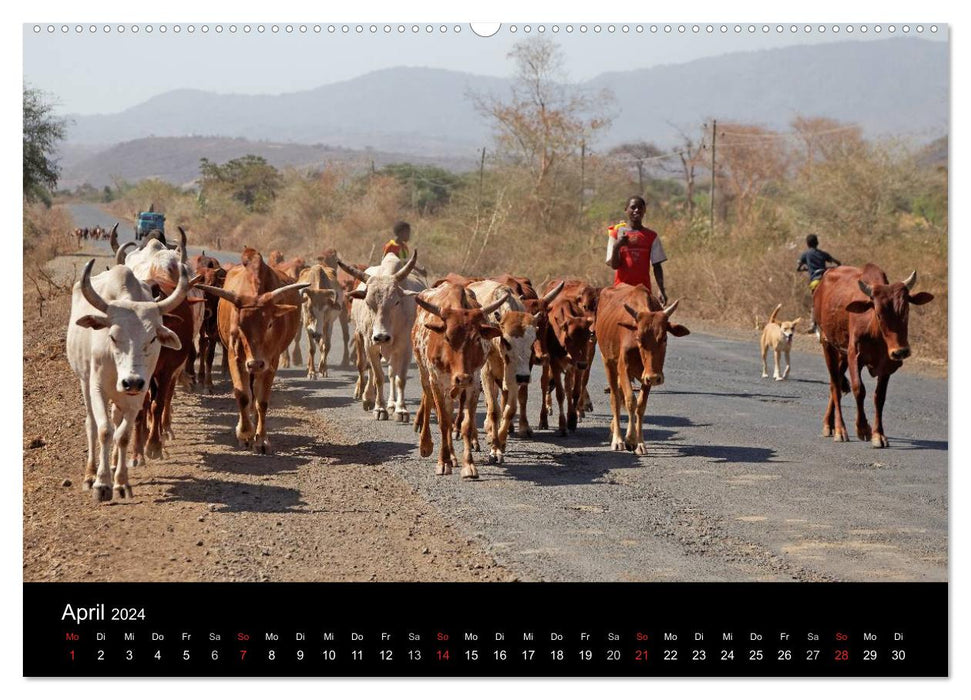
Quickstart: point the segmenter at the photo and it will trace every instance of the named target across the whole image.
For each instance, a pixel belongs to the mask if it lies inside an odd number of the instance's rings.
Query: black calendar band
[[[365,676],[584,676],[813,677],[899,676],[936,677],[948,675],[948,585],[944,583],[478,583],[446,584],[418,583],[24,583],[24,676],[61,676],[283,676],[334,677]]]

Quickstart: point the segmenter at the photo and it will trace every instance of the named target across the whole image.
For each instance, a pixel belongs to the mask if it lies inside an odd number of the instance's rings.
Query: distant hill
[[[474,168],[478,164],[473,154],[469,157],[428,157],[378,151],[356,150],[298,143],[277,143],[236,138],[204,137],[151,137],[128,141],[105,148],[81,149],[62,154],[62,174],[58,187],[69,189],[87,183],[99,188],[112,183],[115,176],[131,183],[146,178],[157,178],[176,184],[185,185],[199,177],[200,158],[205,157],[218,164],[249,154],[260,155],[276,167],[319,168],[329,163],[346,163],[362,171],[374,163],[375,169],[397,161],[436,165],[458,172]]]
[[[603,149],[625,141],[648,140],[666,147],[678,142],[678,128],[695,135],[705,119],[736,120],[784,130],[795,115],[827,117],[861,125],[867,136],[902,135],[926,142],[947,134],[949,125],[949,43],[897,37],[891,40],[828,43],[731,54],[674,65],[602,74],[581,86],[592,91],[610,88],[616,98],[613,123],[597,145]],[[73,180],[79,172],[78,148],[95,145],[106,146],[136,139],[206,135],[273,141],[273,149],[286,150],[285,144],[323,144],[333,149],[371,149],[408,156],[473,158],[477,149],[491,142],[489,126],[467,98],[470,90],[502,96],[508,94],[509,80],[437,69],[396,67],[310,90],[278,95],[223,95],[197,90],[175,90],[113,115],[73,115],[62,162]],[[194,156],[220,160],[222,155],[200,151]],[[197,138],[194,145],[215,148],[215,142]],[[84,173],[102,170],[90,162]],[[318,156],[292,155],[309,162]]]

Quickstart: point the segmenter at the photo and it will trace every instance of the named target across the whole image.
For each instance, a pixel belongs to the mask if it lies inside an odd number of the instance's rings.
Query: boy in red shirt
[[[658,234],[654,231],[643,226],[642,219],[646,209],[645,200],[638,195],[629,199],[625,210],[627,221],[616,224],[608,229],[608,243],[605,263],[615,270],[614,285],[625,283],[633,285],[642,284],[650,291],[652,290],[650,272],[652,267],[658,288],[657,296],[662,305],[668,304],[664,285],[662,264],[666,259]]]
[[[383,249],[382,258],[390,253],[394,254],[403,262],[407,261],[412,255],[406,243],[410,240],[411,231],[411,227],[409,223],[404,221],[397,221],[393,227],[393,238],[386,243]],[[427,274],[423,268],[417,266],[413,269],[421,276]]]

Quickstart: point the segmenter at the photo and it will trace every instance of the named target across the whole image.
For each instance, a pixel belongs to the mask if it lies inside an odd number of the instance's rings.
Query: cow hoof
[[[833,433],[833,429],[828,426],[824,426],[822,430],[821,436],[824,437],[832,437]]]
[[[375,401],[363,400],[363,409],[365,412],[369,412],[373,410],[375,406]]]
[[[451,463],[442,463],[440,462],[437,467],[436,472],[437,475],[452,475],[452,467]]]
[[[647,450],[646,445],[643,443],[639,443],[633,452],[638,455],[647,455]]]
[[[145,456],[152,459],[160,459],[163,457],[162,453],[162,449],[160,444],[150,443],[145,447]]]
[[[251,449],[252,445],[250,440],[239,438],[238,443],[239,447],[245,449]]]
[[[833,440],[836,442],[848,442],[848,438],[845,431],[836,431],[833,436]]]
[[[471,445],[472,443],[472,449],[477,452],[481,452],[481,449],[479,441],[477,439],[473,439]]]
[[[431,455],[433,451],[433,445],[431,444],[426,445],[420,445],[419,453],[421,457],[427,457]]]
[[[479,474],[474,466],[465,466],[461,471],[461,477],[464,479],[470,479],[475,480],[479,479]]]
[[[548,421],[544,418],[541,418],[539,422],[539,429],[549,429]]]
[[[871,443],[875,448],[883,448],[888,447],[888,443],[887,439],[884,435],[880,434],[875,434],[872,436]]]
[[[102,486],[92,486],[92,498],[95,503],[107,502],[112,500],[112,487],[107,485]]]
[[[779,376],[775,376],[772,378],[776,381],[781,381],[785,378],[780,376]]]
[[[389,416],[387,410],[383,408],[379,408],[374,411],[376,420],[383,421],[388,420]]]
[[[567,426],[571,432],[577,430],[578,418],[575,414],[568,417]]]
[[[866,426],[864,429],[858,428],[857,433],[858,438],[862,441],[871,441],[873,435],[870,426]]]
[[[532,429],[527,427],[526,429],[521,428],[516,432],[517,437],[522,438],[529,438],[533,436],[533,433]]]
[[[125,485],[121,486],[114,486],[114,492],[116,496],[120,499],[129,498],[129,499],[133,497],[132,489],[130,485]]]
[[[769,375],[767,373],[763,372],[761,375],[762,378],[768,378]]]
[[[410,421],[410,414],[406,411],[395,411],[395,421],[406,424]]]

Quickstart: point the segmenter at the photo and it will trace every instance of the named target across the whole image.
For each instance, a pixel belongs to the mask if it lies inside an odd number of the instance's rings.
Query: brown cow
[[[285,260],[281,251],[275,250],[270,253],[268,262],[269,266],[295,280],[297,279],[302,271],[308,267],[304,259],[300,257],[295,257],[288,261]]]
[[[539,298],[530,280],[525,277],[518,277],[508,274],[503,274],[488,278],[492,280],[509,287],[519,299],[523,300],[532,299],[534,300]]]
[[[201,289],[220,298],[217,313],[219,334],[230,355],[230,370],[239,411],[236,435],[240,446],[265,454],[271,450],[266,434],[266,417],[272,385],[281,355],[299,330],[300,319],[298,290],[305,288],[307,284],[286,284],[286,278],[264,263],[262,256],[253,248],[245,248],[241,256],[241,265],[228,273],[223,288],[199,284]],[[254,427],[251,415],[255,399],[256,423]]]
[[[212,368],[216,346],[221,344],[217,323],[217,313],[219,298],[208,293],[205,298],[204,316],[198,343],[199,370],[197,374],[194,369],[195,352],[190,351],[189,366],[190,373],[195,375],[199,384],[205,386],[208,393],[213,394]],[[223,287],[227,273],[216,259],[206,255],[204,250],[201,255],[194,256],[190,262],[190,266],[194,273],[203,277],[202,284],[215,287]],[[226,358],[227,350],[223,345],[223,357]]]
[[[433,452],[430,424],[431,407],[435,407],[442,440],[436,475],[450,474],[457,460],[452,440],[453,400],[458,399],[464,404],[469,420],[464,421],[462,428],[464,447],[462,477],[476,479],[478,475],[472,456],[472,431],[480,384],[479,373],[486,359],[489,341],[502,335],[500,329],[488,323],[488,316],[506,301],[506,297],[481,308],[463,286],[445,283],[438,287],[420,292],[415,298],[419,308],[412,331],[412,340],[424,394],[414,422],[420,433],[420,455],[426,458]]]
[[[643,285],[620,284],[606,289],[601,293],[596,326],[596,333],[606,373],[612,413],[611,430],[611,448],[616,451],[631,450],[638,454],[647,454],[642,429],[643,419],[651,387],[661,385],[664,380],[663,370],[668,333],[679,338],[690,333],[684,326],[670,323],[669,318],[679,305],[677,299],[664,309]],[[628,414],[628,427],[626,437],[622,436],[620,430],[621,395]],[[635,399],[632,382],[640,382],[640,395]]]
[[[568,279],[564,281],[563,297],[570,300],[574,315],[592,317],[595,325],[600,288],[594,287],[579,279]],[[587,388],[589,382],[590,370],[596,353],[596,336],[592,333],[588,345],[588,356],[586,368],[579,373],[580,396],[577,406],[578,418],[582,419],[586,413],[593,410],[592,402]],[[547,291],[553,288],[561,280],[552,280],[546,287]]]
[[[820,340],[830,377],[830,397],[824,418],[822,435],[840,442],[848,440],[840,404],[841,390],[845,388],[845,371],[849,370],[851,388],[857,403],[856,431],[860,440],[870,440],[874,447],[886,447],[888,443],[884,431],[882,416],[889,378],[911,353],[908,341],[908,317],[910,304],[923,305],[934,299],[928,292],[910,293],[916,282],[916,270],[905,281],[890,284],[886,275],[878,266],[868,262],[863,268],[841,266],[828,270],[813,295],[814,316],[820,331]],[[877,380],[874,397],[875,420],[872,429],[866,418],[864,407],[865,390],[860,375],[864,365]]]
[[[590,363],[590,345],[593,334],[595,317],[579,307],[575,300],[567,297],[562,293],[550,304],[549,323],[546,335],[548,354],[547,361],[544,365],[541,386],[543,394],[539,424],[539,428],[548,428],[548,415],[552,410],[552,393],[554,386],[559,409],[558,433],[562,436],[576,430],[578,419],[578,406],[582,393],[582,378]],[[563,404],[564,394],[567,399],[567,411],[564,415]]]
[[[551,303],[562,291],[564,285],[558,285],[538,299],[526,298],[521,299],[526,311],[533,317],[536,328],[536,336],[530,358],[530,367],[538,366],[544,369],[548,361],[548,347],[547,340],[549,324],[549,308]],[[523,438],[531,437],[533,433],[529,425],[527,414],[528,390],[528,384],[519,384],[519,419],[517,431],[518,437]]]

